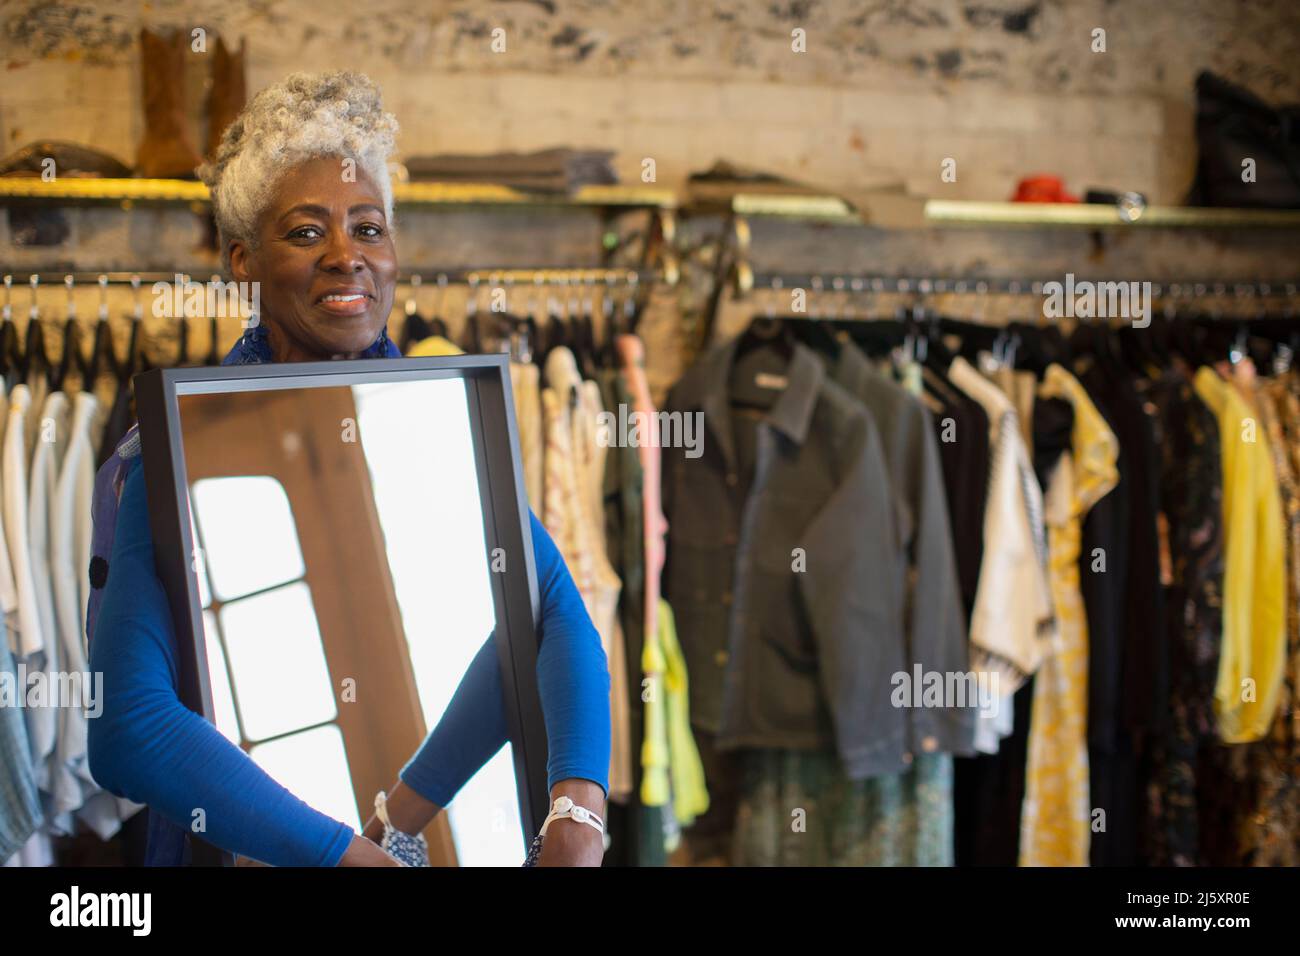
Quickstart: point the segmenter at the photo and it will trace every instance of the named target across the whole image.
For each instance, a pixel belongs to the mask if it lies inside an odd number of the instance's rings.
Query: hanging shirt
[[[994,715],[980,715],[976,730],[976,748],[985,753],[996,753],[999,740],[1013,732],[1014,692],[1029,674],[1033,674],[1050,646],[1053,628],[1051,596],[1045,568],[1045,552],[1041,558],[1038,540],[1042,522],[1042,498],[1010,399],[959,356],[949,370],[950,381],[984,406],[990,427],[990,471],[983,532],[984,552],[970,631],[972,668],[999,673],[999,691],[1004,695]]]
[[[1266,734],[1277,708],[1285,661],[1285,559],[1283,525],[1278,490],[1265,429],[1234,387],[1205,366],[1195,374],[1196,391],[1218,416],[1223,466],[1223,501],[1226,535],[1226,564],[1223,602],[1224,632],[1214,702],[1220,737],[1227,743],[1257,741]]]
[[[31,572],[31,556],[27,548],[27,451],[25,433],[31,396],[26,385],[16,385],[10,393],[5,418],[3,474],[4,478],[5,565],[8,569],[13,590],[14,621],[17,625],[19,657],[27,657],[43,652],[45,646],[36,599],[36,588]]]
[[[40,616],[42,633],[51,637],[51,644],[56,644],[54,604],[50,562],[50,515],[61,462],[67,441],[67,398],[61,390],[49,393],[36,424],[39,435],[33,450],[28,489],[28,514],[29,550],[33,566],[38,612]]]
[[[642,534],[644,549],[644,634],[658,633],[657,617],[660,597],[663,590],[662,575],[666,559],[666,536],[668,529],[663,502],[661,443],[659,433],[659,417],[652,397],[645,365],[645,350],[643,341],[636,335],[626,334],[617,337],[616,346],[632,406],[647,431],[637,448],[642,467]]]
[[[52,579],[57,640],[66,670],[88,674],[85,642],[85,614],[91,585],[86,570],[91,552],[91,518],[94,477],[94,439],[96,435],[99,404],[94,395],[85,391],[74,394],[66,441],[50,505],[50,571]],[[88,718],[80,707],[67,707],[62,710],[57,751],[58,763],[76,786],[75,805],[77,817],[105,841],[120,829],[121,822],[140,810],[140,805],[102,791],[90,773],[88,747]]]
[[[23,430],[25,438],[23,451],[24,461],[31,462],[39,435],[39,422],[46,399],[51,390],[49,378],[45,372],[38,369],[34,363],[27,377],[25,402],[26,408],[23,424]]]
[[[1069,400],[1074,409],[1071,450],[1057,462],[1045,500],[1045,517],[1048,529],[1052,593],[1058,628],[1054,652],[1046,656],[1035,677],[1024,803],[1021,816],[1020,866],[1087,866],[1091,820],[1087,739],[1087,693],[1088,659],[1087,624],[1080,591],[1078,563],[1083,515],[1117,484],[1118,441],[1078,381],[1058,364],[1048,366],[1040,392],[1043,397]]]
[[[601,409],[598,386],[582,379],[570,349],[560,347],[552,350],[546,361],[547,388],[542,390],[546,472],[543,520],[573,573],[574,581],[601,638],[609,664],[611,738],[610,797],[624,800],[632,791],[632,745],[629,720],[630,698],[622,633],[616,612],[621,584],[608,559],[605,549],[603,494],[604,451],[596,427]]]
[[[1199,396],[1187,371],[1175,366],[1150,384],[1146,391],[1156,410],[1156,446],[1159,450],[1160,544],[1165,602],[1165,630],[1170,638],[1169,715],[1152,741],[1146,862],[1155,866],[1194,866],[1206,863],[1201,852],[1202,817],[1206,803],[1204,758],[1216,736],[1213,702],[1222,636],[1223,528],[1221,446],[1216,416]],[[1222,801],[1228,806],[1239,804],[1236,793]]]
[[[989,469],[989,423],[987,414],[979,403],[953,387],[930,368],[921,367],[924,382],[942,402],[942,410],[935,414],[934,422],[946,492],[955,558],[966,617],[967,635],[978,589],[979,571],[983,555],[983,528]]]
[[[1300,469],[1300,397],[1294,376],[1284,375],[1257,383],[1256,405],[1267,433],[1281,495],[1286,525],[1286,619],[1287,645],[1285,666],[1277,711],[1264,745],[1250,749],[1252,774],[1258,785],[1247,813],[1243,815],[1247,822],[1243,836],[1243,855],[1253,866],[1296,866],[1300,859]]]
[[[24,638],[19,631],[18,599],[15,579],[7,545],[0,543],[0,612],[4,615],[9,644],[16,658],[22,658],[40,649],[30,642],[35,635]],[[7,431],[9,398],[0,389],[0,448],[3,447],[3,434]],[[0,504],[0,538],[7,542],[8,536],[3,516],[4,510]],[[4,481],[3,470],[0,466],[0,501],[2,501]]]
[[[7,425],[4,437],[3,458],[3,506],[7,549],[14,575],[18,601],[17,613],[25,661],[29,671],[57,669],[57,644],[51,644],[43,629],[28,534],[28,483],[26,426],[30,417],[30,393],[25,385],[16,385],[10,394]],[[33,763],[38,785],[44,793],[49,794],[50,778],[48,762],[56,746],[58,708],[52,706],[28,707],[25,711]]]
[[[33,452],[28,491],[28,519],[29,547],[42,633],[46,636],[45,665],[51,672],[84,673],[84,666],[66,658],[56,623],[50,540],[50,515],[55,500],[60,461],[67,442],[67,398],[61,391],[50,392],[35,426],[39,433]],[[63,700],[55,712],[55,747],[48,760],[49,824],[54,832],[69,834],[73,828],[70,813],[82,805],[81,785],[60,752],[77,741],[67,739],[65,731],[77,732],[77,716],[84,743],[84,713],[69,702]]]
[[[0,775],[0,863],[4,863],[23,847],[41,824],[42,814],[39,794],[35,778],[24,717],[18,701],[5,697],[6,691],[0,691],[0,766],[5,769]],[[0,634],[0,688],[12,688],[15,694],[25,694],[27,689],[18,683],[16,665],[6,634]],[[0,620],[0,631],[5,627]]]
[[[526,494],[531,508],[538,509],[543,508],[544,464],[540,386],[540,369],[535,364],[510,362],[512,388]]]
[[[787,384],[766,414],[734,421],[727,387],[738,341],[734,340],[707,353],[671,391],[665,412],[680,423],[702,411],[705,433],[692,458],[684,441],[664,442],[664,496],[670,529],[666,580],[690,674],[691,721],[718,737],[718,748],[766,747],[811,749],[837,752],[847,775],[856,779],[903,769],[908,745],[908,714],[891,703],[892,675],[903,671],[906,658],[896,562],[898,537],[885,462],[876,428],[863,404],[829,378],[819,358],[806,347],[796,344],[784,375]],[[752,472],[747,488],[740,475]]]
[[[866,356],[850,342],[844,342],[831,366],[831,377],[862,402],[874,422],[880,437],[898,529],[895,587],[904,616],[907,673],[965,674],[970,668],[967,629],[958,579],[941,464],[931,413],[914,394],[873,370]],[[966,706],[908,708],[909,722],[908,753],[972,753],[977,704],[972,701]],[[920,367],[911,363],[913,388],[920,391]]]
[[[646,674],[653,676],[647,701],[643,764],[646,768],[640,797],[647,806],[661,806],[671,799],[675,818],[681,826],[689,826],[697,816],[707,811],[709,804],[702,763],[690,728],[689,717],[689,680],[685,661],[677,639],[675,623],[669,604],[661,599],[659,614],[659,633],[645,642],[643,664]]]

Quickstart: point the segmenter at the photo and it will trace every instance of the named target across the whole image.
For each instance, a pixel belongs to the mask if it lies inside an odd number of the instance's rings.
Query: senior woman
[[[336,72],[319,75],[295,74],[256,95],[226,132],[214,160],[199,171],[209,186],[225,266],[236,281],[260,283],[260,318],[236,344],[222,364],[399,356],[386,331],[397,279],[392,192],[386,164],[397,127],[372,82],[357,73]],[[90,651],[90,667],[104,677],[104,713],[88,729],[91,774],[106,790],[151,806],[150,861],[175,863],[196,807],[203,809],[209,843],[273,865],[400,865],[378,845],[386,826],[373,817],[361,834],[308,806],[269,777],[246,754],[177,698],[177,642],[163,587],[155,571],[142,469],[136,456],[126,474]],[[609,677],[601,642],[554,542],[530,511],[541,601],[537,673],[549,745],[548,780],[551,795],[604,816],[610,746]],[[409,850],[409,836],[422,830],[470,777],[507,742],[502,686],[490,636],[467,672],[444,716],[401,772],[386,801],[389,843]],[[539,865],[599,865],[604,848],[600,830],[569,818],[552,821],[536,861]]]

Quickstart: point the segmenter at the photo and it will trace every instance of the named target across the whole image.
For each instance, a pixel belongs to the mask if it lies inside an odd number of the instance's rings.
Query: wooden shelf
[[[918,213],[905,224],[916,228],[954,226],[1111,229],[1166,228],[1228,229],[1233,228],[1300,228],[1300,210],[1268,210],[1149,206],[1134,221],[1126,221],[1115,207],[1107,205],[928,200],[880,193],[881,204],[914,205]],[[571,196],[537,194],[489,183],[394,182],[394,202],[404,206],[486,206],[595,208],[608,207],[676,209],[678,198],[671,189],[638,185],[586,186]],[[207,204],[207,188],[199,181],[160,179],[117,179],[65,177],[49,183],[35,177],[0,177],[0,205],[7,200],[78,204],[111,203],[170,203]],[[731,195],[728,208],[737,215],[754,218],[779,218],[850,224],[870,224],[872,220],[852,208],[844,199],[831,195],[752,192]],[[902,225],[892,216],[886,227]]]

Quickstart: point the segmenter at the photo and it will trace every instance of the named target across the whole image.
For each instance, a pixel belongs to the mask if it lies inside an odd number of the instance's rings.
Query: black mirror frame
[[[134,381],[156,568],[168,598],[179,645],[180,699],[188,707],[215,724],[215,715],[207,672],[201,607],[196,578],[187,572],[194,547],[188,513],[188,485],[183,454],[178,395],[455,378],[465,381],[488,554],[500,547],[506,555],[522,554],[524,561],[507,561],[505,571],[491,574],[496,625],[495,634],[512,749],[525,848],[539,830],[550,806],[547,785],[547,740],[536,675],[540,607],[530,523],[518,450],[519,444],[507,355],[503,354],[347,360],[284,364],[156,369],[136,375]],[[235,856],[190,833],[192,865],[233,865]]]

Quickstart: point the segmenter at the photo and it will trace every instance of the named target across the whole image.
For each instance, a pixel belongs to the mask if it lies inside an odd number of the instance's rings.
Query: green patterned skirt
[[[953,866],[953,762],[949,754],[921,754],[907,772],[859,781],[848,780],[835,753],[786,750],[758,750],[745,752],[732,851],[733,866]]]

